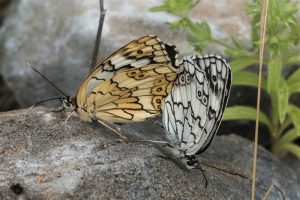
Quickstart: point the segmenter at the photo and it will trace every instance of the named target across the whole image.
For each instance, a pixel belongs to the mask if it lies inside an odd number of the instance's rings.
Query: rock
[[[93,124],[82,122],[78,117],[72,117],[64,124],[58,127],[66,118],[69,113],[63,112],[52,112],[48,109],[38,106],[31,111],[27,109],[1,113],[0,118],[1,129],[0,134],[0,199],[56,199],[193,199],[250,199],[251,181],[213,168],[202,165],[208,180],[208,187],[204,189],[204,179],[200,171],[196,169],[185,169],[172,160],[159,157],[156,155],[164,155],[163,146],[146,143],[128,143],[118,142],[114,135],[97,123]],[[235,135],[216,137],[210,148],[205,152],[197,157],[201,161],[225,170],[251,178],[252,164],[252,143]],[[299,182],[295,173],[286,165],[263,148],[259,148],[257,175],[257,184],[256,199],[262,199],[270,185],[274,184],[282,190],[286,199],[300,199]],[[149,122],[115,125],[121,132],[131,139],[136,137],[152,139],[162,138],[164,134],[161,128]],[[279,192],[273,191],[269,199],[281,199]]]
[[[93,1],[67,0],[63,1],[55,0],[23,0],[17,2],[4,22],[0,30],[0,59],[0,69],[7,84],[14,92],[18,101],[22,107],[30,106],[38,101],[58,96],[60,95],[39,76],[25,65],[27,60],[34,65],[68,95],[74,95],[82,81],[86,76],[88,72],[98,25],[99,15],[99,1]],[[176,30],[172,31],[167,28],[164,22],[174,20],[174,16],[164,13],[149,13],[148,8],[162,4],[162,0],[148,1],[133,0],[129,1],[111,1],[105,0],[105,8],[107,9],[103,31],[103,36],[100,49],[100,58],[104,58],[131,40],[146,34],[155,34],[165,41],[175,44],[180,48],[182,55],[192,51],[192,47],[187,44],[184,32]],[[248,19],[243,9],[244,1],[234,1],[234,3],[222,3],[217,0],[204,0],[192,11],[193,20],[206,20],[210,23],[214,35],[225,40],[229,38],[229,33],[234,32],[238,38],[244,41],[249,41],[250,33]],[[223,50],[215,47],[210,47],[207,53],[213,52],[217,53]]]

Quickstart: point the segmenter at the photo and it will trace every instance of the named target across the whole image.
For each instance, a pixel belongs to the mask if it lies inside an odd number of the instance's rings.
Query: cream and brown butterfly
[[[161,113],[161,103],[171,90],[179,68],[178,59],[178,52],[175,46],[166,44],[160,40],[157,36],[148,35],[132,41],[118,50],[94,68],[80,86],[76,96],[60,98],[64,107],[74,112],[84,121],[91,121],[96,120],[103,124],[103,121],[114,122],[138,122],[155,116]]]

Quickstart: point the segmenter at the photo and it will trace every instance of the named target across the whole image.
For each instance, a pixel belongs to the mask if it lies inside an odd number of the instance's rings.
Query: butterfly
[[[112,122],[123,122],[142,121],[148,118],[153,117],[161,113],[161,105],[164,99],[171,90],[179,67],[178,60],[178,52],[175,46],[166,44],[160,40],[157,36],[149,35],[134,40],[122,47],[94,68],[90,74],[85,79],[79,88],[76,96],[63,98],[61,99],[64,107],[73,111],[84,121],[89,121],[100,120]]]
[[[195,161],[194,155],[205,151],[211,143],[218,129],[227,103],[231,85],[231,70],[229,65],[219,56],[213,55],[198,56],[195,55],[183,58],[183,71],[178,74],[171,92],[165,99],[163,107],[162,122],[170,142],[169,144],[177,157],[188,158],[188,165],[192,165]]]

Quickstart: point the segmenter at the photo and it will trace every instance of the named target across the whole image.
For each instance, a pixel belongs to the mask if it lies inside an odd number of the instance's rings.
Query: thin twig
[[[263,56],[265,40],[266,26],[267,18],[268,6],[269,2],[268,0],[264,0],[262,10],[261,18],[260,35],[260,40],[259,59],[259,72],[258,85],[257,98],[256,117],[255,132],[255,136],[253,158],[253,163],[252,182],[252,194],[251,199],[254,200],[255,198],[255,190],[256,174],[257,154],[258,138],[259,118],[260,109],[261,91],[261,84],[262,74]]]
[[[94,68],[97,62],[97,60],[100,44],[102,32],[103,25],[105,17],[106,10],[104,8],[104,0],[99,0],[100,10],[100,17],[98,26],[98,30],[95,43],[93,54],[92,61],[90,68],[90,71]]]

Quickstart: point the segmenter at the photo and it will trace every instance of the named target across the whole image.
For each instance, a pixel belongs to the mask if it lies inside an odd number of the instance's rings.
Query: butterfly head
[[[68,109],[66,110],[72,110],[70,111],[76,110],[77,106],[76,105],[75,99],[76,98],[72,97],[67,96],[66,98],[62,98],[61,100],[64,108]]]

